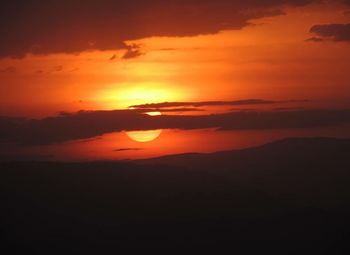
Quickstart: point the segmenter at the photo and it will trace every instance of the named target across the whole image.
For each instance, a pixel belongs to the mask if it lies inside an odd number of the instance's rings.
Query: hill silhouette
[[[91,252],[89,246],[101,247],[149,244],[154,243],[180,247],[186,245],[212,245],[229,246],[240,240],[256,240],[290,242],[295,246],[297,241],[309,243],[310,250],[285,249],[284,254],[340,254],[349,240],[350,185],[350,140],[330,138],[290,138],[253,148],[204,154],[196,153],[166,156],[157,158],[124,162],[0,162],[0,172],[2,215],[0,222],[3,245],[41,253],[43,243],[58,244],[63,248],[73,244],[78,254]]]

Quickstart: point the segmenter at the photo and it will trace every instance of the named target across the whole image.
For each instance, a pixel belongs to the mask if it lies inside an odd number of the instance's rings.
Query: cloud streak
[[[17,72],[17,69],[13,66],[8,66],[8,67],[0,69],[0,73],[13,74]]]
[[[122,55],[122,59],[126,60],[129,59],[136,58],[145,54],[141,50],[141,46],[136,44],[132,44],[127,46],[127,50],[123,56]]]
[[[112,150],[116,152],[131,151],[138,151],[143,149],[141,148],[121,148],[117,149]]]
[[[256,105],[271,104],[278,103],[275,101],[259,99],[247,99],[245,100],[223,101],[212,101],[190,102],[169,102],[155,103],[145,104],[135,105],[129,106],[136,109],[151,108],[159,109],[173,107],[186,107],[190,106],[194,107],[213,106],[231,106],[252,105]]]
[[[312,128],[344,125],[350,123],[350,110],[306,110],[284,111],[258,112],[254,111],[232,112],[220,114],[200,115],[191,116],[187,115],[169,115],[151,116],[131,110],[115,110],[113,111],[82,111],[72,114],[63,114],[58,116],[37,120],[13,118],[0,118],[0,142],[7,143],[15,143],[25,145],[41,145],[57,143],[73,140],[90,138],[113,132],[140,130],[167,129],[185,129],[183,130],[195,129],[214,128],[220,130],[254,130],[277,129],[302,128]]]
[[[331,24],[317,25],[313,26],[310,30],[310,32],[315,34],[319,37],[313,37],[307,40],[310,41],[319,42],[327,40],[331,40],[337,42],[350,42],[350,23],[348,24]]]

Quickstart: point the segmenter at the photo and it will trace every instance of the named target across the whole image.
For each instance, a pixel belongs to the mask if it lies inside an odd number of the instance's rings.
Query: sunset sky
[[[0,158],[13,157],[47,157],[57,159],[113,159],[156,156],[165,154],[200,151],[212,151],[250,146],[286,136],[313,136],[322,135],[350,137],[350,1],[295,0],[237,1],[222,0],[126,1],[98,0],[75,1],[57,0],[43,1],[35,0],[23,1],[16,0],[3,2],[0,12],[0,132]]]

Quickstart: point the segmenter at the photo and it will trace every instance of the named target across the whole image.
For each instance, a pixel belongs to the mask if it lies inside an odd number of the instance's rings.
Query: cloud
[[[17,71],[16,67],[12,66],[8,66],[8,67],[1,69],[0,68],[0,73],[12,74],[17,72]]]
[[[51,68],[50,69],[45,71],[40,69],[35,71],[34,74],[39,75],[47,74],[51,74],[60,72],[64,71],[64,66],[62,65],[58,65],[56,66],[55,66]],[[78,68],[75,68],[68,71],[69,72],[73,72],[79,70]]]
[[[44,74],[44,71],[43,70],[37,70],[34,72],[36,75],[40,75]]]
[[[179,49],[180,48],[163,48],[159,49],[159,51],[175,51]]]
[[[318,0],[268,0],[264,1],[258,0],[237,1],[227,0],[190,0],[186,1],[178,0],[165,1],[161,0],[89,0],[85,1],[75,0],[46,1],[36,0],[6,0],[1,4],[0,13],[0,57],[22,58],[27,54],[76,53],[89,50],[107,50],[124,49],[128,50],[127,41],[154,36],[193,36],[201,34],[210,34],[229,29],[240,29],[248,25],[250,20],[269,16],[282,15],[281,7],[287,5],[294,6],[303,6]]]
[[[272,109],[275,111],[292,111],[301,110],[305,110],[305,108],[303,107],[279,107]]]
[[[129,45],[128,44],[127,49],[126,53],[122,56],[122,59],[127,60],[125,59],[130,59],[139,57],[140,56],[145,54],[141,51],[141,46],[136,44],[131,44],[133,45]]]
[[[213,101],[191,102],[169,102],[155,103],[147,104],[135,105],[129,106],[137,109],[148,108],[153,108],[157,109],[173,107],[182,107],[191,106],[195,107],[210,106],[228,106],[251,105],[272,104],[276,103],[275,101],[259,99],[246,99],[246,100],[224,101]]]
[[[325,39],[317,37],[311,37],[311,38],[304,40],[307,42],[321,42],[325,41]]]
[[[4,161],[8,162],[13,161],[38,161],[49,161],[54,159],[54,155],[52,154],[35,154],[18,152],[14,152],[8,153],[5,148],[5,150],[4,151],[0,151],[0,161]]]
[[[338,42],[349,42],[350,40],[350,23],[348,24],[331,24],[317,25],[313,26],[310,30],[310,32],[315,34],[319,37],[313,37],[308,40],[317,41],[332,40]]]
[[[117,57],[117,55],[116,54],[112,55],[109,59],[111,61],[115,60]]]
[[[200,115],[167,115],[151,116],[131,110],[115,110],[113,111],[82,111],[72,114],[65,114],[37,120],[14,118],[0,118],[0,142],[5,143],[15,143],[25,145],[41,145],[65,142],[65,141],[86,139],[113,132],[140,130],[167,129],[194,129],[213,128],[221,130],[254,130],[277,129],[304,128],[312,128],[334,126],[342,125],[350,123],[350,110],[306,110],[282,111],[258,112],[254,111],[232,112],[220,114]]]
[[[141,148],[120,148],[118,149],[112,150],[116,152],[129,151],[135,151],[144,150]]]
[[[241,112],[252,111],[256,111],[256,109],[241,108],[233,108],[229,110],[232,112]]]
[[[173,112],[193,112],[204,111],[203,109],[192,107],[176,107],[174,108],[138,108],[132,109],[133,111],[141,113],[154,112],[161,111],[162,113]]]
[[[80,68],[74,68],[70,70],[68,71],[70,72],[75,72],[80,70]]]
[[[54,71],[59,72],[63,70],[63,66],[61,65],[56,66],[54,67]]]

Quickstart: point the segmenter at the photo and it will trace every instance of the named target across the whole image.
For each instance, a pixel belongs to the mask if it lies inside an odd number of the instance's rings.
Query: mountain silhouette
[[[228,248],[235,242],[246,240],[255,240],[287,242],[294,247],[300,242],[309,244],[309,250],[284,249],[283,254],[341,254],[349,240],[350,184],[350,140],[330,138],[290,138],[253,148],[204,154],[191,153],[127,162],[120,161],[96,162],[0,162],[0,173],[2,213],[0,224],[2,241],[4,246],[42,253],[42,243],[57,244],[62,248],[73,245],[79,254],[93,252],[89,247],[148,245],[152,243],[178,247],[210,244]],[[61,254],[58,249],[50,254]]]

